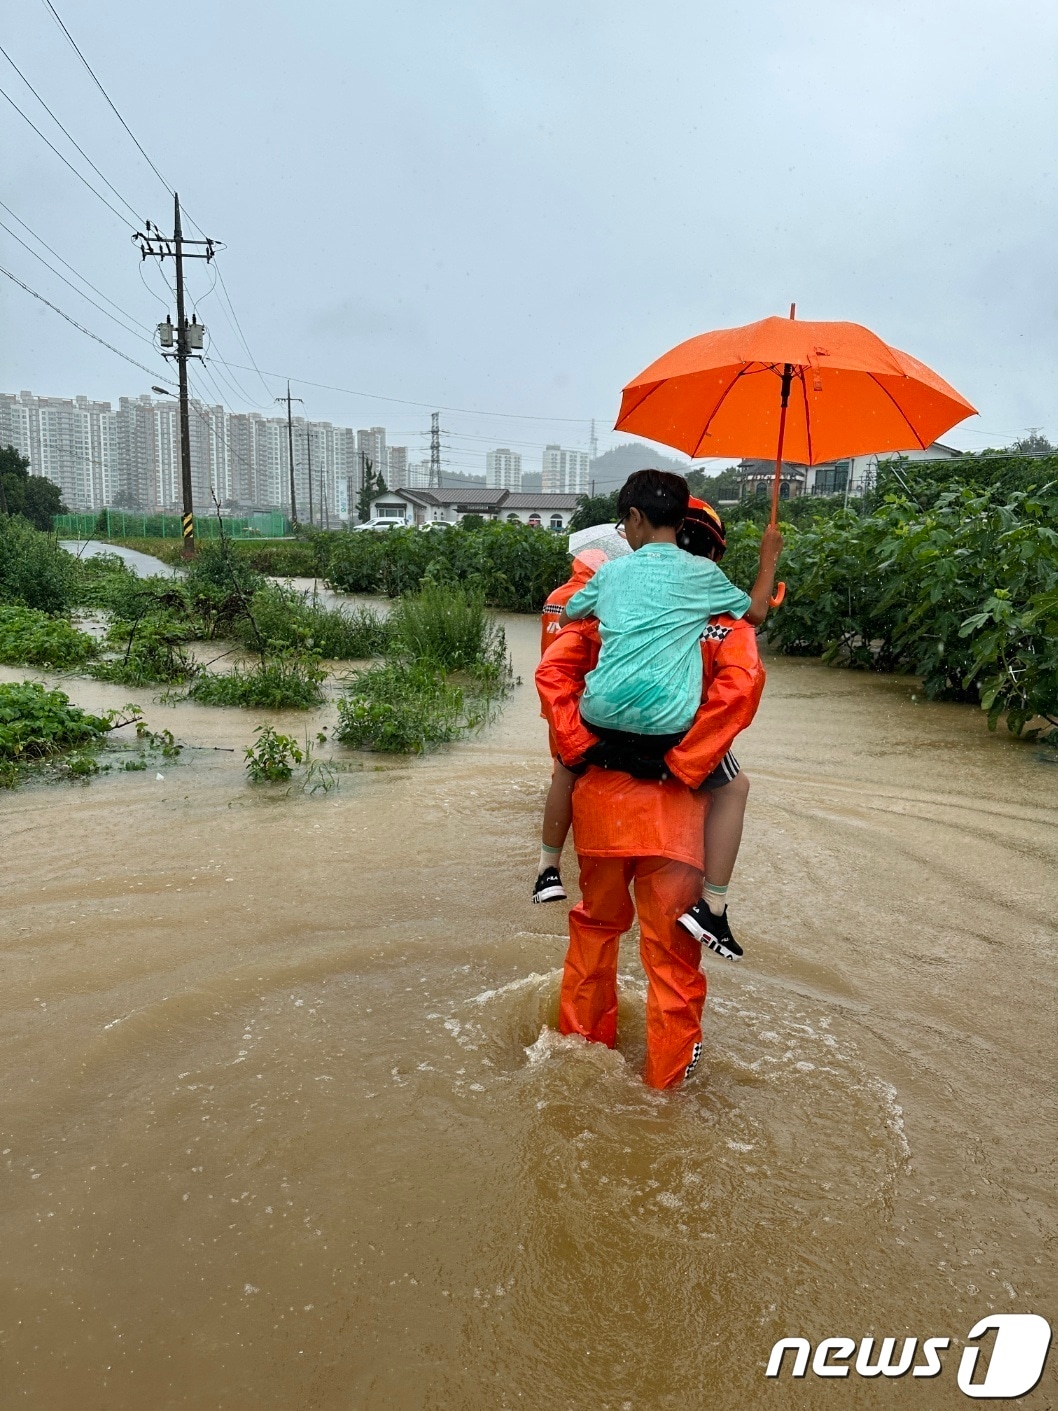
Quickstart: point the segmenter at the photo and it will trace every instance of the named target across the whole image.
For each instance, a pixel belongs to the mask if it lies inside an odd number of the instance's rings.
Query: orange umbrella
[[[635,433],[679,449],[692,457],[743,456],[777,459],[770,522],[776,523],[783,456],[806,466],[859,454],[929,447],[945,430],[974,413],[976,409],[933,371],[909,355],[888,345],[866,328],[853,323],[800,321],[792,305],[789,320],[773,316],[743,327],[710,332],[688,340],[662,356],[625,387],[615,430]]]

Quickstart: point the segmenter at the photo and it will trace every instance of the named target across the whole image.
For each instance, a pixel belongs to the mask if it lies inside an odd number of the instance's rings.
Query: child
[[[677,536],[687,513],[690,495],[682,477],[648,469],[632,476],[620,492],[618,507],[632,556],[604,564],[587,585],[571,596],[560,622],[594,614],[599,617],[602,648],[597,668],[589,674],[581,704],[582,719],[601,740],[589,754],[588,761],[663,778],[663,757],[689,727],[701,700],[702,664],[699,640],[707,619],[722,613],[758,624],[765,619],[782,540],[777,530],[766,530],[761,547],[761,567],[750,595],[732,586],[715,563],[724,550],[722,521],[703,503],[693,513],[687,528],[696,530],[697,545],[685,533],[684,542],[698,557],[680,552]],[[705,897],[679,920],[690,933],[728,959],[743,955],[727,923],[725,895],[738,849],[748,786],[730,752],[703,786],[713,794],[706,829],[707,876]],[[541,868],[532,900],[545,901],[565,898],[557,866],[569,821],[571,789],[575,777],[558,759],[545,813]]]

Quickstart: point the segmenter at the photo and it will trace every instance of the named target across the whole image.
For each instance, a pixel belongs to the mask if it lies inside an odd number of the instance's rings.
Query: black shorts
[[[700,788],[706,791],[712,791],[725,786],[733,781],[740,772],[740,765],[732,752],[728,751],[714,769],[704,781]]]

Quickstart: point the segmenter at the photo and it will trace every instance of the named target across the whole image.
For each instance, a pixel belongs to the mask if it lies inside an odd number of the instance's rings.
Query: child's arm
[[[600,569],[584,586],[568,600],[559,619],[560,626],[565,626],[570,622],[596,615],[596,606],[599,590]]]
[[[750,593],[751,604],[744,614],[746,620],[755,626],[762,624],[767,617],[769,601],[774,592],[778,561],[783,547],[783,537],[776,526],[769,525],[764,529],[760,547],[760,564],[758,574]]]

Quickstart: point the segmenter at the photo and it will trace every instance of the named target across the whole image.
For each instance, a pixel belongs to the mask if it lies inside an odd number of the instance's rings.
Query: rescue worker
[[[663,1089],[679,1084],[696,1066],[701,1052],[701,1018],[708,986],[700,968],[702,945],[676,923],[700,897],[705,863],[703,833],[708,795],[698,790],[757,711],[765,679],[751,623],[724,615],[712,619],[702,640],[703,672],[702,704],[681,742],[664,756],[664,777],[647,779],[589,764],[583,758],[599,740],[581,720],[578,706],[587,673],[595,667],[601,645],[596,621],[573,621],[559,633],[545,653],[535,675],[542,705],[563,764],[579,773],[572,795],[574,842],[580,864],[581,902],[569,912],[570,936],[561,989],[559,1030],[614,1047],[617,1036],[617,971],[619,939],[639,912],[641,959],[648,979],[646,1084]]]

